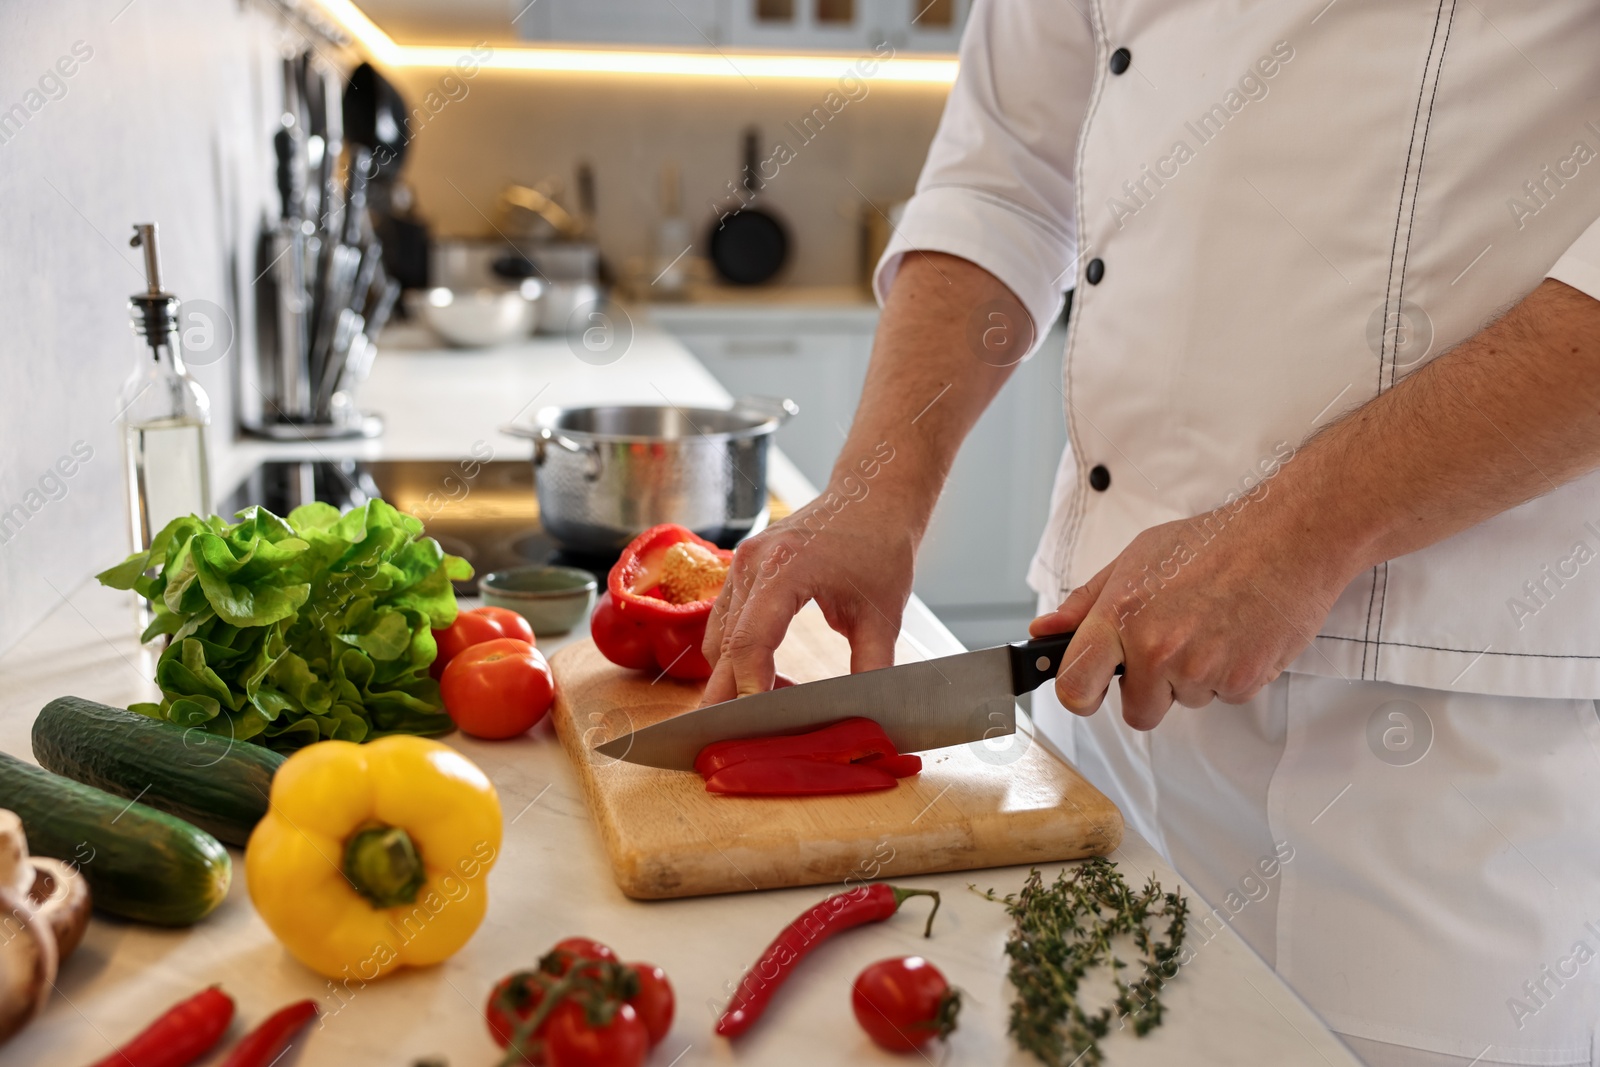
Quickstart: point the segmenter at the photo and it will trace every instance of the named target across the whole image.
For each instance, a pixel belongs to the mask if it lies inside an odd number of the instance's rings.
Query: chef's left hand
[[[1121,696],[1124,719],[1135,729],[1154,729],[1175,701],[1195,709],[1216,700],[1242,704],[1277,676],[1310,642],[1353,573],[1329,552],[1312,523],[1294,518],[1264,491],[1258,499],[1241,498],[1230,508],[1145,530],[1108,566],[1070,594],[1058,609],[1034,620],[1029,631],[1035,637],[1076,630],[1055,682],[1062,705],[1085,716],[1099,709],[1118,664],[1124,665]]]

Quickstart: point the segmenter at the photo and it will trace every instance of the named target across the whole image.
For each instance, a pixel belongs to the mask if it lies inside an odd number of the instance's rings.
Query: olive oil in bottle
[[[200,385],[189,375],[182,359],[177,297],[162,290],[154,224],[136,224],[132,246],[143,248],[148,289],[130,299],[133,327],[140,340],[138,361],[121,392],[119,421],[122,432],[131,543],[136,552],[147,548],[155,534],[172,519],[186,514],[210,515],[211,505],[205,429],[210,420],[209,399]]]

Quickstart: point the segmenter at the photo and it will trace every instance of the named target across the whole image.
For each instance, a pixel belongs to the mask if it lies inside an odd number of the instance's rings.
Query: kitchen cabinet
[[[1036,357],[1019,367],[964,444],[935,512],[918,560],[915,591],[969,648],[1022,638],[1034,613],[1034,596],[1025,583],[1027,567],[1046,518],[1054,473],[1066,440],[1060,379],[1065,327],[1057,325]],[[776,443],[816,487],[825,485],[853,417],[870,354],[878,313],[868,305],[834,308],[677,306],[654,308],[652,318],[688,348],[732,394],[781,394],[796,401],[801,412],[777,433]]]
[[[841,50],[870,49],[886,43],[897,51],[954,52],[972,0],[732,0],[727,21],[730,45],[776,48],[833,49]]]
[[[553,43],[592,43],[612,45],[636,44],[701,48],[725,42],[724,24],[728,0],[673,0],[668,4],[658,0],[539,0],[516,21],[524,39]]]
[[[694,354],[732,395],[784,396],[795,401],[800,412],[778,431],[774,441],[815,487],[824,486],[843,445],[865,377],[877,316],[875,308],[867,307],[833,312],[790,311],[752,314],[752,309],[697,309],[677,307],[652,312],[654,319]]]
[[[953,52],[973,0],[674,0],[669,5],[656,0],[541,0],[517,19],[518,29],[526,39],[552,42],[691,47],[723,46],[780,50],[864,52],[886,43],[898,52]]]

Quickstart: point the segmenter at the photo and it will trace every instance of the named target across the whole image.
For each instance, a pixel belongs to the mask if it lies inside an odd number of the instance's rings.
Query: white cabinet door
[[[775,443],[816,487],[825,485],[846,436],[860,393],[870,352],[870,333],[767,331],[740,329],[673,332],[731,393],[788,397],[799,405],[799,413],[777,432]]]
[[[887,42],[897,53],[954,52],[973,0],[542,0],[526,7],[521,0],[510,0],[521,37],[540,42],[694,48],[724,46],[792,51],[833,51],[864,54]]]
[[[881,0],[729,0],[726,25],[729,43],[735,46],[782,49],[865,51],[883,37],[875,11]]]
[[[881,37],[899,52],[937,52],[952,53],[957,50],[961,32],[971,8],[972,0],[875,0],[878,7],[876,20],[881,28]]]
[[[1026,586],[1026,572],[1047,516],[1053,479],[1066,439],[1060,378],[1065,332],[1058,324],[1032,359],[1019,367],[975,427],[957,457],[919,554],[915,587],[918,594],[970,648],[1026,638],[1026,623],[1033,615],[1034,595]]]
[[[562,0],[540,0],[517,18],[518,31],[527,39],[551,42],[596,43],[612,45],[681,46],[699,48],[726,43],[724,24],[727,6],[737,0]]]
[[[1060,378],[1065,328],[1057,325],[1033,359],[1019,367],[961,448],[918,557],[914,590],[970,648],[1023,639],[1035,603],[1024,577],[1047,514],[1054,474],[1066,439]],[[823,326],[794,313],[735,314],[684,308],[657,315],[663,326],[690,349],[732,394],[786,395],[800,404],[801,413],[777,433],[777,444],[817,487],[825,485],[853,417],[870,356],[873,320],[861,315],[853,325],[833,320]]]

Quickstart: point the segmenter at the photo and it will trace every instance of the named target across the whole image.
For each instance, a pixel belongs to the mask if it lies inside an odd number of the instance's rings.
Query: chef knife
[[[982,740],[1015,733],[1015,699],[1055,677],[1072,634],[1068,633],[781,688],[690,711],[603,743],[595,751],[611,758],[667,769],[691,770],[699,750],[716,741],[800,732],[849,717],[863,716],[880,724],[900,752],[912,752]]]

